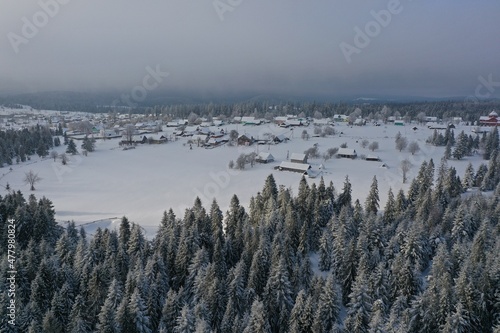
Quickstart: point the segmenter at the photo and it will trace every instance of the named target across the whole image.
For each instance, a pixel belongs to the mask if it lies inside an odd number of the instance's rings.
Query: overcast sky
[[[142,1],[120,0],[64,0],[32,1],[0,0],[0,91],[33,92],[51,90],[95,91],[116,90],[128,91],[143,83],[148,67],[170,73],[162,81],[159,90],[177,89],[219,93],[259,92],[264,93],[346,95],[401,95],[438,97],[475,95],[479,75],[486,78],[491,74],[494,82],[500,82],[500,0],[467,1],[459,0],[403,0],[397,5],[396,1],[360,0],[329,1],[279,0],[210,0],[146,0]],[[384,16],[385,22],[377,23],[371,11],[387,10],[389,6],[392,11],[389,18]],[[356,27],[368,36],[368,42],[357,36]],[[500,96],[500,83],[489,90]],[[41,3],[53,3],[44,10]],[[346,46],[352,53],[345,57]],[[38,31],[33,32],[29,25],[34,25]]]

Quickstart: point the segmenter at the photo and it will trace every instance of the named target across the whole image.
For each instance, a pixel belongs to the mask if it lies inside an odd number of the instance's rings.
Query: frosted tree
[[[296,297],[295,304],[291,311],[289,323],[289,333],[312,333],[312,326],[313,314],[311,306],[311,298],[309,298],[304,290],[301,290]]]
[[[35,191],[35,189],[34,185],[42,180],[42,179],[38,174],[31,170],[30,171],[25,173],[24,183],[30,185],[30,189],[31,191]]]
[[[162,310],[162,316],[160,321],[159,330],[163,329],[166,332],[173,332],[176,325],[176,321],[180,314],[181,308],[178,301],[178,296],[176,290],[170,289],[166,297],[165,303]]]
[[[67,147],[66,152],[68,154],[74,155],[78,153],[78,151],[76,147],[76,145],[73,140],[74,139],[70,139]]]
[[[374,141],[370,143],[368,147],[372,152],[378,149],[379,149],[379,143],[376,141]]]
[[[468,138],[463,131],[459,134],[457,144],[453,152],[452,156],[458,160],[462,159],[467,153],[468,149]]]
[[[478,167],[477,173],[476,171],[474,186],[479,187],[480,187],[488,171],[488,167],[483,163]]]
[[[416,141],[412,141],[408,146],[408,150],[413,156],[416,153],[420,150],[420,147]]]
[[[119,333],[119,328],[115,320],[116,316],[116,310],[120,304],[123,297],[122,288],[119,282],[115,279],[113,279],[108,290],[108,294],[104,303],[98,316],[97,333]]]
[[[350,181],[348,176],[346,176],[344,183],[344,185],[342,191],[339,195],[337,201],[337,209],[339,213],[340,209],[345,206],[350,207],[352,204],[352,190]]]
[[[353,332],[368,333],[370,318],[372,300],[368,292],[368,288],[366,284],[366,278],[363,274],[359,274],[353,286],[351,294],[349,295],[350,299],[347,316],[344,323],[347,330]]]
[[[319,248],[319,269],[322,271],[326,271],[330,270],[332,261],[333,249],[332,247],[333,243],[333,239],[330,228],[324,228],[320,241]]]
[[[51,303],[51,309],[47,312],[43,321],[43,326],[44,330],[48,331],[57,332],[63,332],[65,326],[69,319],[71,309],[72,309],[74,298],[73,291],[67,281],[58,292],[55,293]]]
[[[78,295],[75,299],[70,315],[70,320],[67,328],[68,332],[91,332],[91,328],[89,324],[91,321],[87,314],[85,310],[87,305],[85,299],[82,295]]]
[[[341,294],[340,289],[332,272],[328,277],[324,285],[322,292],[319,297],[319,300],[313,323],[313,331],[318,333],[329,332],[338,324],[339,318]]]
[[[454,311],[447,317],[446,322],[442,327],[441,332],[446,333],[467,333],[472,331],[472,328],[470,324],[471,320],[470,315],[466,309],[464,308],[463,304],[459,302],[456,307]]]
[[[187,304],[183,306],[183,307],[178,318],[176,320],[176,325],[173,332],[178,333],[194,333],[195,331],[195,317],[192,311]]]
[[[269,318],[269,322],[272,332],[287,332],[287,328],[289,317],[293,304],[292,291],[285,259],[281,256],[278,261],[273,263],[269,277],[264,291],[263,298],[264,305]]]
[[[408,140],[400,135],[398,136],[396,136],[395,145],[396,145],[396,149],[400,152],[402,152],[408,145]],[[398,134],[400,134],[399,132]]]
[[[475,182],[475,172],[473,167],[471,163],[469,162],[465,171],[464,176],[462,180],[462,185],[464,189],[469,189],[473,187]]]
[[[377,214],[379,206],[379,197],[378,184],[376,176],[374,176],[372,182],[369,193],[366,200],[365,205],[366,212],[369,213]]]
[[[447,145],[446,143],[445,151],[443,157],[443,158],[447,159],[447,160],[451,158],[452,154],[452,145],[450,141],[448,141]]]
[[[252,305],[251,309],[250,316],[248,323],[243,332],[244,333],[269,333],[273,332],[269,324],[266,312],[264,310],[264,306],[262,302],[258,300],[255,300]]]
[[[488,170],[485,175],[480,186],[481,191],[489,191],[493,190],[498,183],[500,179],[500,166],[498,165],[500,162],[500,153],[499,155],[496,150],[491,153],[489,162],[488,166]]]

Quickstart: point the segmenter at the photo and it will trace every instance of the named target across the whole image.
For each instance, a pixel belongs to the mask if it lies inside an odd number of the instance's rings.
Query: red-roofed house
[[[480,117],[479,121],[481,126],[500,126],[500,120],[497,113],[494,111],[493,111],[487,116],[480,116]]]

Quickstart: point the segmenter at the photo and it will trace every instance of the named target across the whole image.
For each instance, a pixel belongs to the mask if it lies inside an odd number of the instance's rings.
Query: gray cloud
[[[370,39],[369,45],[359,48],[348,63],[339,45],[343,42],[355,46],[355,27],[365,30],[366,24],[375,20],[371,12],[387,9],[390,1],[351,2],[347,1],[324,2],[243,0],[239,5],[224,13],[222,22],[212,2],[150,0],[142,2],[126,0],[89,1],[70,1],[59,8],[27,43],[19,44],[17,54],[10,40],[14,34],[23,38],[23,18],[33,23],[42,3],[49,3],[54,0],[19,2],[0,0],[0,91],[30,92],[48,90],[128,90],[140,83],[146,73],[145,67],[159,65],[171,75],[161,83],[161,89],[192,90],[222,93],[226,91],[233,93],[252,91],[298,94],[371,94],[451,96],[472,94],[478,82],[478,76],[491,74],[500,82],[500,41],[498,37],[500,2],[491,0],[472,3],[464,1],[443,0],[438,2],[401,0],[398,13],[391,16],[390,22]],[[219,0],[224,3],[237,4],[236,0]]]

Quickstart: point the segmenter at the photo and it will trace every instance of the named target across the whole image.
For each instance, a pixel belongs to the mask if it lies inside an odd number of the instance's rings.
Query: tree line
[[[20,131],[11,129],[4,131],[0,131],[0,167],[7,165],[11,165],[14,163],[24,162],[35,154],[45,158],[49,153],[49,149],[53,147],[54,143],[52,139],[52,134],[49,128],[38,125],[33,127],[20,130]]]

